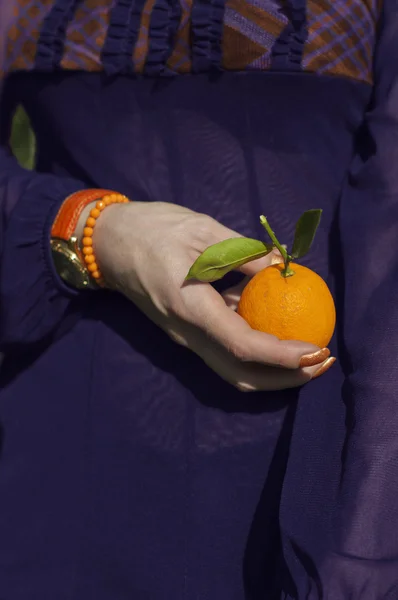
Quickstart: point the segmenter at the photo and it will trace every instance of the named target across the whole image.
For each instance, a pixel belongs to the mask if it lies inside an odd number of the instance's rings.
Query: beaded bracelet
[[[87,264],[87,268],[91,276],[101,288],[104,286],[104,282],[103,277],[97,263],[93,248],[93,236],[96,223],[102,212],[107,206],[118,203],[128,203],[129,199],[125,196],[121,194],[113,193],[102,197],[91,210],[85,224],[83,231],[82,247],[82,252],[84,256],[84,260]]]

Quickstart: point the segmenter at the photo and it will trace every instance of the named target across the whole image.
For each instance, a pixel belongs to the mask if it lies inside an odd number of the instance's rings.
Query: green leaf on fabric
[[[36,143],[35,135],[32,129],[29,118],[21,105],[19,105],[16,110],[13,117],[10,138],[10,145],[13,153],[20,165],[25,168],[31,170],[35,167]]]

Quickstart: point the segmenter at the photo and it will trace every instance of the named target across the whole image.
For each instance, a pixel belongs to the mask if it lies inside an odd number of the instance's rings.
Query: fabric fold
[[[50,71],[58,67],[62,58],[67,27],[69,22],[73,17],[74,13],[78,6],[80,0],[57,0],[43,22],[37,45],[35,63],[35,68],[45,72]]]
[[[221,43],[225,8],[225,0],[213,0],[206,2],[203,0],[195,0],[192,9],[192,69],[193,73],[220,71],[222,68],[222,47]]]
[[[306,0],[289,0],[286,6],[281,10],[288,18],[288,23],[275,43],[272,51],[271,62],[271,69],[278,70],[302,70],[302,58],[308,33],[307,28]]]
[[[178,30],[182,12],[179,0],[157,0],[152,12],[149,31],[149,49],[144,72],[146,75],[153,76],[162,74],[173,73],[166,65],[167,62],[173,51],[174,47],[175,37]]]
[[[128,74],[134,72],[134,67],[132,59],[133,51],[138,38],[142,11],[144,6],[145,0],[118,0],[111,11],[110,24],[107,32],[107,36],[101,54],[101,58],[105,72],[109,75],[124,74]]]

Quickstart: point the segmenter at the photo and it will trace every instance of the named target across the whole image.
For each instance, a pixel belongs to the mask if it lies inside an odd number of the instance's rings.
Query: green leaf
[[[192,266],[185,280],[195,279],[204,282],[212,282],[220,279],[229,272],[249,262],[260,258],[269,254],[272,250],[273,246],[257,240],[248,238],[231,238],[218,243],[207,248],[198,258]]]
[[[34,168],[36,149],[36,141],[34,133],[31,127],[30,121],[25,111],[21,105],[19,105],[13,117],[10,140],[10,144],[14,155],[22,167],[30,170]]]
[[[296,225],[295,237],[291,254],[292,258],[300,258],[307,254],[310,249],[320,222],[322,211],[321,209],[311,209],[302,214]]]

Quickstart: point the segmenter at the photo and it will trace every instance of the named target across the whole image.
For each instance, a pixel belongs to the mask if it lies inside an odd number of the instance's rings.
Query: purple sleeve
[[[282,557],[279,564],[281,585],[290,600],[398,600],[398,164],[398,0],[385,0],[375,56],[375,83],[372,98],[357,138],[357,148],[345,182],[331,236],[333,269],[338,315],[338,366],[302,390],[300,402],[287,417],[286,432],[292,431],[279,511]]]
[[[345,366],[347,379],[342,391],[347,411],[347,434],[343,459],[343,468],[335,528],[337,546],[335,559],[339,565],[338,575],[339,587],[331,597],[359,600],[398,598],[398,267],[398,0],[385,0],[383,24],[375,64],[375,92],[373,102],[366,119],[361,146],[362,150],[353,163],[348,184],[342,199],[340,218],[345,293],[343,346],[347,358]]]
[[[358,147],[341,200],[339,223],[342,257],[341,271],[343,278],[341,289],[344,299],[340,337],[340,357],[345,376],[341,406],[345,413],[345,438],[340,454],[341,471],[331,516],[331,538],[321,562],[314,589],[306,598],[319,598],[318,592],[321,588],[325,598],[361,600],[392,600],[398,597],[398,202],[398,0],[386,0],[375,61],[375,85],[372,103],[366,116]]]
[[[86,186],[80,181],[27,171],[21,168],[4,143],[0,148],[0,346],[0,351],[4,352],[9,348],[25,344],[35,343],[51,335],[66,313],[72,300],[79,293],[64,285],[54,270],[49,244],[51,225],[62,202],[70,194]]]

